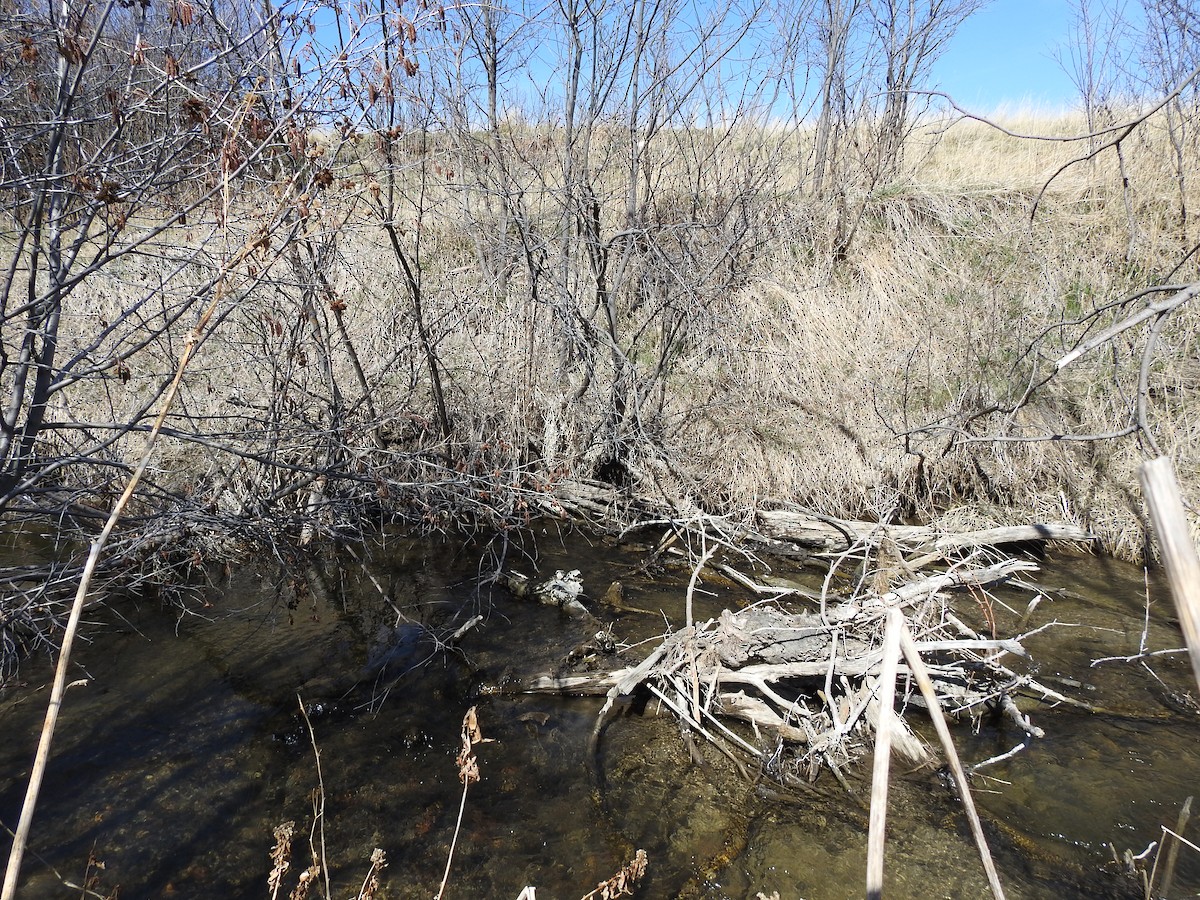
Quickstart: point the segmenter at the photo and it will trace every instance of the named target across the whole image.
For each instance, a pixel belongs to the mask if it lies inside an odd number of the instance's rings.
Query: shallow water
[[[855,778],[853,799],[827,775],[801,791],[747,783],[715,754],[695,767],[672,721],[632,707],[609,725],[596,755],[589,748],[597,700],[494,693],[494,688],[558,664],[596,629],[497,590],[476,591],[483,549],[387,537],[370,546],[365,565],[344,555],[299,572],[265,559],[213,573],[196,614],[178,617],[155,602],[126,602],[87,630],[93,640],[77,650],[74,676],[89,682],[68,692],[26,863],[22,898],[78,896],[59,880],[82,881],[91,855],[105,864],[97,885],[124,897],[265,897],[273,826],[294,819],[298,829],[285,895],[309,860],[315,788],[324,784],[324,847],[336,896],[356,896],[374,846],[386,850],[385,897],[433,896],[442,877],[462,798],[455,763],[462,715],[474,703],[487,743],[476,747],[483,778],[468,794],[446,896],[514,898],[527,883],[542,897],[579,897],[618,869],[638,846],[647,850],[651,866],[640,897],[743,898],[778,891],[781,898],[861,897],[866,837],[867,773]],[[977,797],[1010,897],[1137,896],[1131,883],[1101,870],[1115,848],[1140,852],[1174,816],[1200,774],[1198,719],[1171,696],[1195,688],[1183,657],[1160,657],[1151,663],[1162,684],[1135,662],[1088,666],[1092,658],[1136,653],[1145,622],[1141,571],[1095,558],[1048,562],[1036,579],[1072,593],[1050,593],[1032,614],[1028,628],[1056,619],[1064,624],[1029,640],[1040,678],[1109,712],[1092,714],[1025,701],[1023,706],[1048,736],[976,778]],[[896,778],[889,821],[888,897],[983,897],[987,889],[958,805],[937,774],[919,770]],[[633,572],[645,549],[546,534],[540,541],[539,572],[578,567],[593,599],[620,579],[627,605],[656,613],[606,615],[624,641],[647,640],[681,619],[687,571]],[[0,696],[0,821],[15,824],[50,678],[44,662],[24,669],[23,684]],[[1007,751],[1022,739],[1010,724],[988,722],[954,731],[966,764]],[[1167,600],[1155,590],[1147,641],[1153,650],[1180,645]],[[714,615],[740,598],[738,590],[716,586],[697,596],[697,617]],[[477,613],[485,619],[447,653],[429,638]],[[1011,591],[1012,612],[996,607],[1001,631],[1013,631],[1031,594]],[[1176,884],[1193,893],[1200,884],[1197,857],[1183,853]],[[309,733],[298,711],[307,702],[320,755],[320,781]],[[983,620],[969,598],[960,602],[962,616]],[[512,563],[532,575],[532,559]]]

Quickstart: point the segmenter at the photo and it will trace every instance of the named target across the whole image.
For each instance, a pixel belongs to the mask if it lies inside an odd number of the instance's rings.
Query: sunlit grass
[[[563,368],[553,301],[563,265],[589,327],[605,329],[604,310],[586,303],[593,276],[579,243],[562,256],[561,147],[554,129],[510,125],[502,132],[520,204],[504,214],[486,180],[496,176],[486,134],[467,147],[442,137],[415,151],[405,143],[396,226],[420,270],[423,300],[462,441],[494,445],[502,439],[558,470],[584,475],[617,450],[644,488],[671,490],[733,512],[782,501],[854,517],[901,513],[920,520],[950,514],[974,523],[1056,518],[1096,528],[1122,553],[1140,549],[1143,528],[1130,500],[1139,451],[1135,442],[988,443],[994,433],[1102,433],[1116,429],[1129,413],[1129,375],[1141,338],[1082,361],[1011,420],[974,414],[1015,402],[1029,381],[1080,332],[1063,326],[1170,272],[1188,245],[1177,215],[1180,197],[1161,123],[1152,121],[1123,145],[1129,192],[1125,195],[1115,151],[1062,168],[1089,151],[1089,141],[1038,141],[1009,136],[981,122],[963,119],[923,126],[911,137],[899,177],[863,188],[847,182],[839,202],[811,197],[802,165],[812,145],[809,131],[740,127],[729,133],[664,130],[647,149],[640,186],[645,222],[656,240],[668,242],[746,189],[761,242],[732,289],[717,297],[675,297],[669,293],[694,273],[644,270],[666,301],[624,293],[616,298],[620,332],[634,376],[660,380],[627,416],[619,449],[603,437],[615,371],[608,351],[596,352],[590,378]],[[423,365],[415,340],[412,300],[371,201],[379,149],[363,136],[328,155],[337,176],[329,189],[305,201],[304,236],[331,248],[325,276],[343,307],[346,335],[369,371],[379,426],[404,430],[430,412]],[[286,254],[264,284],[248,288],[204,353],[188,386],[191,415],[229,416],[231,398],[262,407],[290,404],[291,415],[319,420],[331,378],[351,384],[346,343],[330,322],[326,299],[297,306]],[[1195,410],[1194,311],[1182,312],[1180,329],[1155,369],[1154,421],[1163,425],[1186,481],[1200,471]],[[626,228],[628,184],[621,133],[600,131],[589,177],[604,240]],[[153,345],[130,359],[131,384],[78,385],[64,414],[82,419],[123,414],[137,395],[163,370]],[[999,117],[1012,132],[1057,137],[1082,135],[1082,117],[1021,113]],[[118,267],[80,290],[108,306],[139,289],[132,269]],[[509,267],[502,285],[479,265],[502,227],[509,228]],[[830,257],[841,203],[861,213],[845,260]],[[355,435],[360,466],[385,478],[395,461],[372,445],[366,427]],[[658,376],[663,315],[685,316],[685,335]],[[170,236],[185,245],[212,233],[200,214]],[[84,340],[95,316],[71,314],[67,342]],[[246,185],[239,232],[254,227],[253,187]],[[179,447],[182,472],[207,456]],[[314,450],[306,438],[286,458],[298,463]],[[305,391],[280,388],[283,372]],[[540,260],[536,284],[528,260]]]

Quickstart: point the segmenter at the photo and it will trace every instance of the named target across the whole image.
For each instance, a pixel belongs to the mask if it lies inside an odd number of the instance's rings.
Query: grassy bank
[[[837,516],[942,521],[950,528],[1030,520],[1061,520],[1093,528],[1112,552],[1136,558],[1146,542],[1135,468],[1149,446],[1136,435],[1080,442],[1063,437],[1123,432],[1135,402],[1144,329],[1125,333],[1021,399],[1074,344],[1130,310],[1116,301],[1147,284],[1194,279],[1194,261],[1174,271],[1189,248],[1161,138],[1151,121],[1124,149],[1131,191],[1125,196],[1113,152],[1047,179],[1087,145],[1012,138],[975,121],[927,128],[911,139],[904,175],[886,184],[817,198],[805,192],[794,158],[807,136],[665,134],[639,230],[625,237],[621,156],[600,154],[590,180],[596,233],[580,237],[578,220],[564,221],[553,140],[513,133],[503,204],[483,181],[491,165],[463,141],[408,157],[393,218],[419,290],[420,309],[373,201],[372,155],[360,145],[337,151],[337,179],[321,194],[303,197],[289,244],[261,248],[262,265],[245,264],[219,324],[194,363],[150,488],[179,503],[239,518],[268,515],[285,528],[335,531],[360,514],[363,502],[436,526],[460,516],[517,524],[559,476],[611,479],[726,514],[789,503]],[[143,438],[109,433],[143,419],[169,371],[187,320],[188,296],[238,243],[255,232],[271,189],[246,183],[236,193],[229,222],[220,223],[216,204],[84,282],[70,301],[65,344],[111,360],[60,393],[44,453],[107,461],[62,480],[99,507]],[[1196,311],[1184,307],[1163,334],[1149,374],[1148,415],[1155,441],[1175,458],[1189,491],[1196,484]],[[1082,132],[1082,122],[1037,119],[1003,123],[1013,131],[1057,136]],[[435,361],[451,428],[440,430],[422,328]],[[691,160],[667,154],[703,138],[710,146]],[[830,252],[847,220],[856,230],[846,253]]]

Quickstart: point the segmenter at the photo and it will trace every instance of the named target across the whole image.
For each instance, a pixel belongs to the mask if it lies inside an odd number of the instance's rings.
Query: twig
[[[318,783],[317,795],[314,801],[314,818],[313,827],[310,833],[310,851],[315,861],[318,855],[312,841],[314,832],[319,832],[320,851],[319,855],[319,866],[324,877],[326,897],[332,899],[329,871],[326,855],[326,843],[324,823],[325,805],[325,792],[321,767],[320,754],[313,728],[302,698],[297,694],[301,714],[306,724],[314,754]]]
[[[693,597],[700,573],[719,546],[715,544],[705,549],[700,559],[693,568],[686,593],[685,609],[686,615],[686,626],[691,629],[693,625]],[[693,630],[692,638],[690,642],[690,669],[692,694],[691,698],[695,714],[695,718],[699,719],[700,711],[699,692],[698,653],[696,641],[697,633]],[[701,535],[702,545],[706,540],[706,532],[702,530]]]
[[[1004,693],[1001,699],[1001,710],[1009,719],[1029,736],[1039,739],[1046,737],[1044,730],[1034,725],[1026,715],[1022,713],[1009,693]]]
[[[1151,651],[1147,651],[1127,656],[1117,656],[1098,658],[1091,661],[1088,667],[1096,667],[1102,664],[1112,662],[1136,662],[1161,656],[1176,655],[1189,652],[1188,648],[1183,647]]]
[[[396,624],[403,622],[411,624],[415,622],[400,609],[367,566],[365,561],[356,553],[352,545],[347,543],[344,548],[358,564],[385,603],[389,605],[396,614]]]
[[[1109,341],[1114,337],[1150,319],[1166,315],[1200,294],[1200,281],[1187,286],[1166,299],[1149,303],[1144,309],[1111,326],[1058,360],[1055,365],[1056,371],[1060,371],[1085,354]]]
[[[759,595],[769,595],[775,598],[786,596],[798,596],[811,601],[819,602],[822,596],[817,592],[799,587],[782,587],[760,584],[745,574],[726,564],[716,564],[713,568],[743,587]]]
[[[1004,753],[981,761],[970,766],[966,770],[968,774],[973,774],[982,768],[1002,762],[1014,757],[1028,746],[1028,741],[1027,739]]]
[[[760,751],[729,729],[711,712],[706,707],[700,706],[699,713],[710,720],[737,745],[753,756],[757,756]],[[700,726],[701,719],[698,717],[693,719],[702,735],[714,743],[718,743],[714,737]],[[680,685],[677,679],[667,679],[672,682],[679,696],[683,696]],[[671,706],[670,702],[664,698],[664,702]]]
[[[80,897],[89,896],[94,897],[98,900],[109,900],[110,895],[100,893],[84,885],[78,884],[64,875],[48,861],[37,853],[33,853],[40,863],[65,887],[74,891],[80,891]],[[9,827],[0,821],[0,828],[11,837],[15,834]]]
[[[824,698],[832,720],[837,730],[841,731],[842,723],[836,701],[833,694],[832,685],[834,673],[839,657],[837,651],[838,642],[841,636],[841,631],[836,629],[831,633],[830,656],[825,674]]]
[[[971,795],[968,781],[956,751],[935,690],[926,667],[917,650],[907,625],[900,629],[900,643],[911,671],[918,683],[958,787],[961,800],[969,822],[993,896],[997,900],[1002,900],[1005,896]]]
[[[743,776],[748,774],[740,760],[719,740],[702,726],[699,721],[693,718],[686,707],[686,703],[677,703],[669,698],[657,685],[649,684],[649,690],[656,696],[682,720],[686,722],[696,731],[707,740],[732,762],[733,762]],[[751,747],[748,752],[757,755],[758,751]],[[678,684],[675,688],[678,692]],[[681,699],[685,696],[680,694]]]

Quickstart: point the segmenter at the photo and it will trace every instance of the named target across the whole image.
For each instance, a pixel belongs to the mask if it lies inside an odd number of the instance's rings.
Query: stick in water
[[[932,681],[906,624],[900,630],[900,643],[912,674],[916,678],[955,779],[993,896],[997,900],[1004,900],[1004,895],[970,791],[966,775],[957,754]]]
[[[884,642],[882,670],[878,685],[879,714],[876,732],[870,805],[867,865],[867,900],[878,900],[882,899],[886,829],[886,820],[892,736],[895,715],[894,701],[901,629],[905,628],[903,615],[897,607],[891,607],[888,612]]]
[[[1141,483],[1159,543],[1161,555],[1189,651],[1196,680],[1200,685],[1200,559],[1192,540],[1173,466],[1169,458],[1162,457],[1142,464]]]

